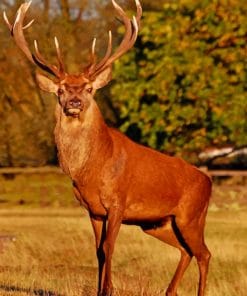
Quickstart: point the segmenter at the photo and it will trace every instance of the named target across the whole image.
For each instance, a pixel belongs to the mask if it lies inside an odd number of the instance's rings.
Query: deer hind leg
[[[146,224],[141,226],[144,232],[150,235],[155,237],[164,242],[179,249],[181,253],[180,261],[177,267],[174,275],[170,283],[166,292],[166,296],[176,296],[178,287],[184,274],[192,259],[192,255],[190,250],[187,245],[180,241],[180,237],[175,233],[173,223],[174,217],[166,217],[166,219],[159,224],[161,225],[156,225]]]
[[[203,244],[200,252],[195,253],[195,254],[199,268],[200,274],[199,287],[198,292],[198,296],[203,296],[205,293],[206,283],[208,271],[210,256],[211,258],[211,254],[204,242]]]
[[[199,281],[198,296],[205,296],[205,290],[209,263],[211,255],[204,241],[204,231],[205,219],[207,207],[205,209],[201,215],[197,218],[196,218],[188,224],[186,225],[177,219],[176,220],[176,224],[181,231],[184,240],[189,247],[192,253],[196,258],[199,269],[199,275],[200,273]]]

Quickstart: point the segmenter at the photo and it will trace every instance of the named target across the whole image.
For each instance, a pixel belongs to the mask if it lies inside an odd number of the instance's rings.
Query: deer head
[[[15,41],[18,46],[26,56],[30,62],[34,64],[44,71],[55,77],[54,80],[40,73],[36,74],[37,81],[41,89],[45,91],[55,93],[58,97],[58,101],[65,115],[74,118],[78,118],[81,112],[85,112],[93,98],[96,90],[105,86],[111,79],[112,66],[113,62],[123,55],[127,51],[132,48],[136,40],[140,23],[140,19],[142,14],[142,9],[139,0],[135,0],[137,11],[137,15],[130,19],[119,5],[113,0],[111,1],[118,15],[121,19],[125,27],[125,34],[118,48],[112,54],[112,34],[109,30],[108,44],[105,56],[98,63],[95,51],[96,43],[96,38],[93,40],[90,57],[90,64],[86,67],[82,73],[76,74],[70,74],[66,72],[59,44],[55,36],[55,43],[58,65],[53,65],[49,64],[39,51],[38,44],[35,39],[34,44],[35,53],[31,52],[24,35],[24,30],[31,26],[33,21],[26,25],[23,24],[27,12],[31,4],[31,1],[22,4],[17,13],[13,26],[9,21],[4,11],[4,19]]]

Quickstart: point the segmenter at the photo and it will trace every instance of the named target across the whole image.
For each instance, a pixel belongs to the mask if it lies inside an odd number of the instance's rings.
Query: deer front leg
[[[123,210],[118,207],[113,207],[109,210],[108,215],[108,223],[107,227],[106,238],[103,243],[103,250],[105,258],[105,266],[104,279],[102,276],[103,284],[103,288],[101,291],[100,296],[111,296],[113,292],[113,287],[111,277],[111,262],[114,249],[115,242],[121,225],[123,214]]]
[[[105,267],[105,255],[103,249],[103,242],[105,241],[106,237],[106,218],[105,220],[101,220],[97,219],[91,215],[90,214],[90,219],[92,224],[95,236],[96,249],[96,253],[98,261],[98,290],[97,295],[100,296],[103,288],[103,283],[102,279],[104,279]]]

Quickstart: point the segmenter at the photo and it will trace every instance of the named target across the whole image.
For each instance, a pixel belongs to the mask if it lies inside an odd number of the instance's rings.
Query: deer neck
[[[73,118],[66,116],[63,112],[61,107],[57,104],[56,111],[56,116],[55,139],[58,151],[58,156],[60,165],[64,172],[73,178],[79,175],[85,175],[85,172],[90,171],[93,162],[94,167],[98,166],[100,162],[104,162],[112,151],[112,142],[108,130],[108,128],[96,103],[94,101],[85,112],[78,118]]]

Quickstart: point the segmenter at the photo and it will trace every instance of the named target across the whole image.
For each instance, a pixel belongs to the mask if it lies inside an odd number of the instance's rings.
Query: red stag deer
[[[140,226],[146,233],[179,249],[181,253],[181,258],[173,278],[167,290],[165,295],[173,296],[177,295],[177,288],[193,256],[197,259],[200,276],[198,292],[199,296],[205,295],[205,289],[210,253],[204,241],[204,225],[211,192],[211,183],[210,178],[193,166],[179,158],[167,156],[151,149],[135,143],[118,131],[107,126],[99,109],[94,99],[95,91],[103,87],[111,80],[112,63],[133,47],[137,37],[142,10],[139,0],[135,0],[138,13],[131,20],[116,2],[112,0],[113,5],[118,15],[122,20],[126,30],[123,38],[118,48],[112,54],[112,37],[110,31],[107,49],[105,55],[101,61],[97,62],[95,51],[96,38],[92,43],[90,65],[81,73],[74,75],[66,73],[58,41],[55,37],[58,66],[49,64],[41,54],[35,40],[35,53],[31,53],[22,31],[32,24],[24,26],[23,22],[30,3],[24,3],[20,7],[13,25],[9,22],[4,12],[4,18],[16,43],[31,62],[43,70],[57,77],[53,80],[41,74],[37,74],[37,81],[42,90],[57,94],[55,138],[58,150],[59,161],[63,170],[72,179],[75,196],[88,211],[95,235],[98,264],[98,295],[105,296],[112,296],[113,290],[111,275],[111,262],[115,243],[121,223]]]

